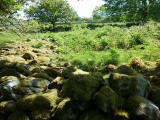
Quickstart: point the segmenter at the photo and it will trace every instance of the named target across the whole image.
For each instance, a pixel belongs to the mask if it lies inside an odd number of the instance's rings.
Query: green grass
[[[28,34],[30,33],[25,34],[20,37],[13,33],[6,32],[0,36],[0,45],[4,45],[6,41],[13,40],[18,40],[30,38],[31,39],[35,39],[50,38],[52,43],[53,44],[58,46],[56,50],[58,54],[49,56],[54,60],[58,57],[64,58],[65,60],[56,61],[56,64],[62,65],[66,62],[69,62],[81,69],[87,70],[93,67],[97,67],[100,69],[107,65],[111,63],[112,64],[119,65],[126,62],[133,57],[139,57],[144,60],[149,60],[154,61],[160,58],[160,35],[159,37],[160,31],[160,23],[149,23],[144,26],[135,26],[128,28],[123,27],[123,28],[118,27],[114,27],[106,25],[106,26],[92,30],[85,27],[79,27],[77,26],[73,27],[71,31],[66,32],[50,33],[51,32],[45,33],[40,33]],[[35,48],[39,48],[44,47],[43,42],[39,41],[31,45]]]

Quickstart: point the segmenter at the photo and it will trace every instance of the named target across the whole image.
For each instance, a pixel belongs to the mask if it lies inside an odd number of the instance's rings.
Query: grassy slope
[[[86,28],[76,27],[74,27],[72,31],[66,32],[52,33],[26,34],[21,36],[21,38],[14,34],[6,32],[2,34],[1,35],[0,40],[0,44],[3,45],[6,41],[11,40],[20,40],[26,38],[38,39],[45,38],[49,38],[52,40],[52,44],[56,45],[59,47],[55,51],[59,54],[49,56],[53,59],[54,59],[59,56],[65,58],[66,61],[70,62],[80,68],[87,69],[94,66],[100,67],[106,65],[110,63],[115,64],[122,64],[122,63],[127,61],[131,58],[136,56],[141,58],[144,60],[155,60],[160,59],[160,24],[158,23],[149,23],[148,25],[142,26],[135,26],[128,28],[121,28],[117,27],[105,26],[101,28],[96,28],[95,30],[91,30]],[[65,61],[59,61],[59,64],[63,63]],[[37,45],[41,45],[41,43],[36,43]]]

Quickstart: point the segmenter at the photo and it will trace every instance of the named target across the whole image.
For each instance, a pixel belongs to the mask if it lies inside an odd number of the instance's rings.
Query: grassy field
[[[52,33],[54,32],[40,33],[35,33],[29,34],[31,33],[21,34],[19,36],[14,33],[7,31],[0,33],[0,46],[4,46],[7,41],[12,41],[17,40],[19,41],[30,38],[31,39],[44,39],[49,38],[51,43],[57,46],[56,50],[56,54],[49,56],[53,59],[55,59],[60,56],[66,60],[56,62],[60,65],[67,61],[71,63],[79,68],[86,70],[96,67],[100,69],[104,66],[110,64],[118,65],[126,62],[133,57],[139,57],[143,60],[155,61],[160,58],[160,23],[151,22],[146,25],[142,26],[122,27],[116,27],[106,25],[106,26],[100,28],[92,29],[92,30],[83,25],[84,26],[74,26],[71,31],[64,32],[60,32]],[[41,43],[43,42],[37,41],[34,45],[35,48],[40,48],[44,46],[47,49],[49,49]]]

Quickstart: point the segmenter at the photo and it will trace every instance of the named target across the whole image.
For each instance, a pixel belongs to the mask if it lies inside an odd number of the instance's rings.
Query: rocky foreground
[[[0,120],[160,120],[160,110],[159,112],[160,104],[160,60],[156,62],[143,61],[139,58],[135,57],[126,64],[119,66],[110,65],[106,66],[106,71],[110,71],[110,74],[108,78],[103,78],[100,72],[89,72],[83,71],[67,63],[62,66],[56,66],[52,60],[47,56],[54,53],[54,46],[49,46],[50,50],[39,50],[25,45],[28,41],[22,45],[18,44],[15,45],[11,43],[4,47],[0,47],[0,89],[1,93],[0,102]]]

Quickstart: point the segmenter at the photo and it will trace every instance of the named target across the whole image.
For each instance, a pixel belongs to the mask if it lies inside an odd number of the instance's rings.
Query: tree
[[[92,14],[93,20],[104,21],[102,20],[106,17],[106,13],[105,8],[102,4],[102,6],[95,6],[97,7],[93,10]]]
[[[29,18],[38,20],[42,22],[46,22],[51,23],[54,27],[56,22],[65,22],[69,21],[74,20],[77,16],[76,12],[71,8],[66,0],[39,0],[41,1],[37,4],[39,5],[32,6],[28,9],[26,9],[26,13]]]
[[[28,1],[32,1],[32,2],[35,0],[0,0],[0,13],[1,17],[3,15],[9,15],[7,14],[11,15],[15,13],[22,8],[22,6],[28,2]]]
[[[149,15],[151,9],[149,9],[159,1],[160,0],[104,0],[105,2],[104,6],[106,7],[106,14],[109,16],[115,16],[122,17],[120,16],[125,15],[126,17],[126,21],[139,21],[146,22],[149,18],[148,19]]]

